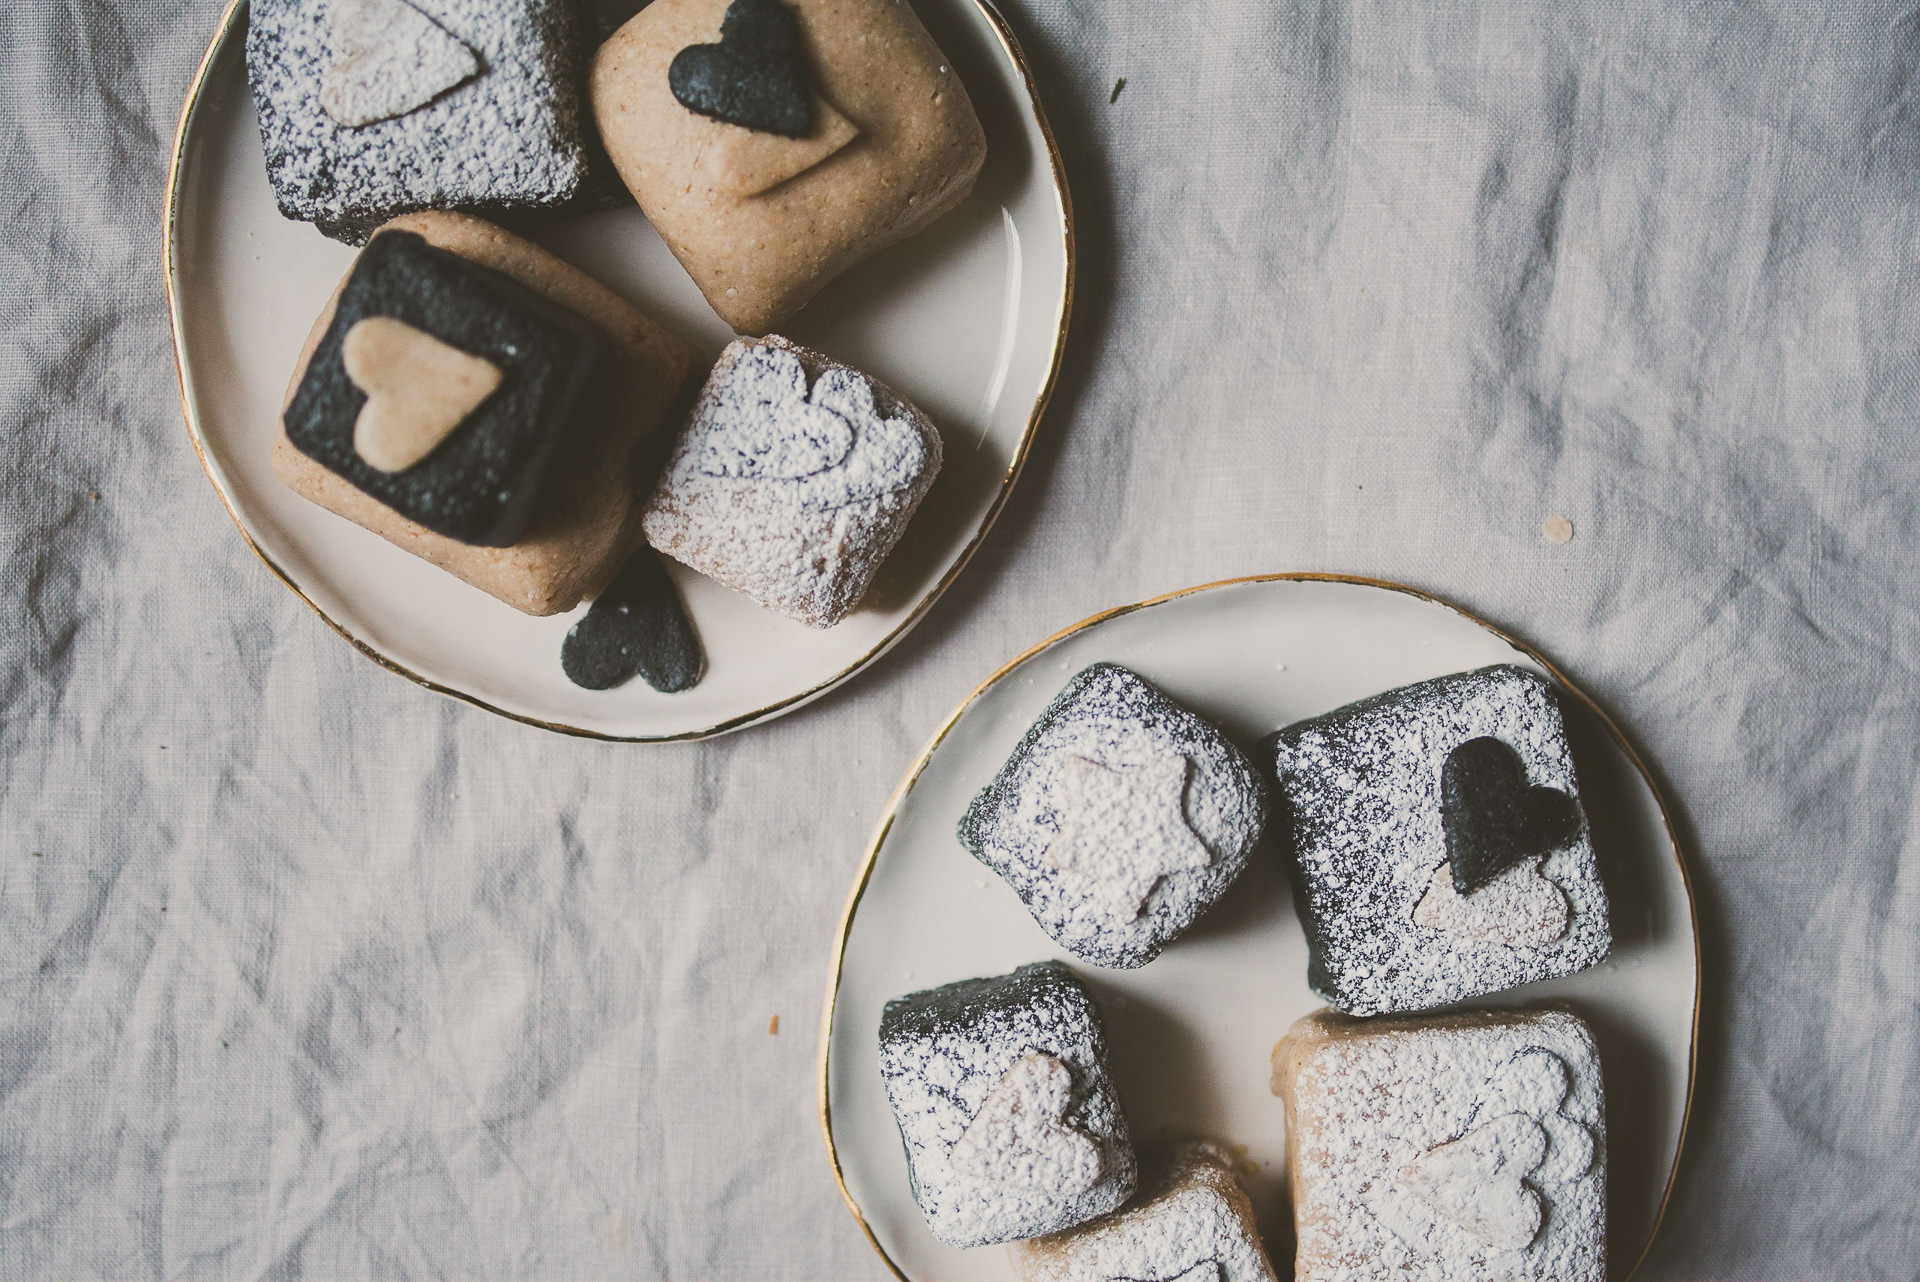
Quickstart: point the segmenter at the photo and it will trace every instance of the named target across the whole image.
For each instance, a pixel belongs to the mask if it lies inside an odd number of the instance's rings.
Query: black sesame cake
[[[924,414],[875,379],[779,336],[730,343],[717,361],[646,508],[643,527],[653,547],[777,613],[819,629],[836,625],[855,608],[930,488],[942,463],[941,437]]]
[[[557,208],[575,200],[587,178],[589,165],[582,101],[586,49],[576,0],[252,0],[247,37],[247,60],[269,177],[284,216],[314,223],[325,235],[357,245],[391,217],[417,209],[461,209],[489,213]]]
[[[1266,823],[1267,789],[1251,762],[1215,728],[1124,667],[1100,662],[1077,674],[1039,717],[992,782],[976,796],[959,824],[959,840],[972,854],[1006,880],[1049,936],[1080,959],[1103,967],[1130,968],[1146,964],[1220,898],[1242,870]]]
[[[1092,996],[1064,964],[1046,961],[1021,967],[1007,976],[961,981],[896,999],[886,1004],[879,1032],[880,1067],[907,1155],[914,1196],[934,1237],[956,1248],[986,1245],[1057,1232],[1115,1210],[1135,1191],[1136,1162],[1109,1070],[1100,1015]]]
[[[1518,666],[1502,665],[1425,681],[1370,698],[1286,728],[1262,742],[1263,759],[1275,779],[1295,900],[1310,946],[1310,985],[1324,1000],[1352,1016],[1415,1011],[1583,970],[1606,958],[1611,945],[1608,906],[1583,810],[1557,692],[1545,678]]]
[[[559,614],[602,592],[641,543],[640,511],[658,454],[657,432],[675,414],[695,358],[690,348],[605,287],[535,244],[470,215],[434,210],[397,218],[373,237],[313,326],[292,377],[271,454],[274,472],[298,494],[530,615]],[[592,676],[612,681],[611,669],[599,662]]]
[[[294,447],[411,521],[461,543],[509,547],[524,534],[549,473],[576,461],[583,439],[605,414],[615,372],[611,341],[589,320],[503,273],[430,243],[418,233],[395,231],[376,237],[358,257],[334,308],[332,319],[283,416],[287,438]]]

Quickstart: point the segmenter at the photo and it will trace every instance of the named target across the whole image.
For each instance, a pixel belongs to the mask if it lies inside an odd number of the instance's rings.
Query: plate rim
[[[755,709],[694,730],[665,734],[614,734],[510,711],[475,693],[453,688],[409,669],[360,638],[313,600],[257,541],[242,518],[234,497],[218,476],[208,457],[204,430],[189,385],[178,249],[186,153],[200,103],[216,62],[245,15],[250,0],[229,0],[190,82],[176,125],[166,172],[162,233],[162,264],[178,392],[188,437],[203,471],[239,534],[262,564],[336,634],[376,665],[421,687],[511,721],[578,738],[617,743],[674,743],[712,738],[778,718],[822,696],[866,669],[919,624],[968,566],[1001,515],[1025,466],[1041,421],[1055,393],[1063,365],[1077,279],[1077,243],[1073,203],[1064,161],[1031,65],[1010,25],[991,0],[963,0],[983,16],[1003,52],[1020,74],[1028,106],[1041,135],[1059,208],[1064,268],[1046,374],[1012,458],[987,511],[952,565],[919,599],[912,610],[869,649],[819,683]]]
[[[1593,716],[1625,755],[1652,794],[1685,892],[1693,946],[1694,996],[1680,1128],[1665,1186],[1648,1236],[1620,1282],[1630,1282],[1654,1246],[1673,1197],[1691,1123],[1697,1076],[1704,983],[1698,899],[1670,803],[1638,746],[1600,705],[1539,650],[1499,625],[1447,598],[1411,585],[1375,577],[1326,572],[1297,571],[1240,576],[1193,585],[1101,611],[1063,628],[1009,659],[969,692],[940,724],[895,787],[863,855],[835,934],[820,1028],[816,1070],[818,1119],[833,1179],[849,1212],[877,1256],[899,1282],[914,1282],[885,1251],[846,1183],[833,1136],[830,1085],[831,1036],[846,947],[853,921],[899,809],[939,747],[966,711],[994,685],[1034,658],[1076,634],[1110,620],[1206,591],[1248,584],[1282,582],[1333,583],[1387,590],[1438,606],[1482,627],[1544,669]]]

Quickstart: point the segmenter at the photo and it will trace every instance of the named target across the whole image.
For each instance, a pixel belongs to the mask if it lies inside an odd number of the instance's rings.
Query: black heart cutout
[[[590,690],[608,690],[640,674],[654,689],[673,694],[693,687],[705,672],[705,655],[673,583],[660,559],[645,547],[635,554],[567,636],[561,654],[563,670],[572,683]]]
[[[719,43],[688,46],[675,55],[669,69],[669,86],[675,98],[689,110],[738,126],[797,139],[808,137],[812,129],[809,73],[798,25],[792,12],[779,0],[734,0],[724,16]]]
[[[1578,805],[1569,795],[1553,788],[1529,786],[1524,764],[1516,750],[1497,738],[1480,737],[1461,744],[1450,753],[1441,772],[1441,819],[1456,893],[1466,895],[1523,860],[1553,850],[1576,835],[1581,821]]]

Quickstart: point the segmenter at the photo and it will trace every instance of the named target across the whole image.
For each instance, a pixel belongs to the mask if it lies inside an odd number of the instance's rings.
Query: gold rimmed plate
[[[904,775],[870,844],[838,935],[821,1037],[820,1110],[829,1156],[850,1210],[893,1272],[916,1282],[984,1282],[1012,1278],[1004,1248],[950,1249],[931,1238],[911,1197],[902,1146],[879,1078],[876,1035],[883,1003],[907,992],[1057,956],[1088,981],[1102,1004],[1119,1091],[1136,1139],[1148,1144],[1196,1135],[1238,1146],[1269,1247],[1284,1256],[1292,1239],[1285,1188],[1285,1112],[1270,1090],[1269,1051],[1294,1020],[1322,1005],[1306,987],[1306,944],[1269,838],[1227,898],[1155,961],[1135,971],[1104,971],[1073,960],[1039,929],[1013,892],[958,845],[954,827],[974,793],[989,782],[1030,724],[1073,673],[1100,659],[1131,667],[1248,746],[1273,729],[1406,683],[1496,663],[1517,663],[1552,675],[1563,688],[1583,797],[1612,903],[1614,954],[1593,970],[1475,1001],[1472,1006],[1566,1004],[1588,1019],[1600,1044],[1607,1097],[1611,1276],[1630,1276],[1658,1229],[1685,1132],[1692,1087],[1699,991],[1697,936],[1687,871],[1655,783],[1628,741],[1592,700],[1537,652],[1459,609],[1405,586],[1332,576],[1273,576],[1211,584],[1103,613],[1047,639],[994,673],[963,702]]]
[[[1060,159],[1022,55],[1004,21],[985,0],[915,0],[915,8],[966,83],[988,134],[989,159],[972,196],[929,230],[868,260],[829,286],[785,331],[792,337],[881,378],[926,410],[943,432],[946,462],[939,480],[857,611],[838,627],[819,632],[776,616],[682,566],[673,568],[709,656],[708,676],[690,692],[663,696],[637,680],[609,693],[569,685],[558,663],[561,640],[581,612],[531,619],[292,494],[268,465],[283,391],[309,327],[354,253],[278,213],[265,174],[243,63],[246,4],[238,0],[225,13],[183,108],[168,182],[165,239],[166,276],[184,409],[193,445],[233,522],[269,568],[361,652],[394,672],[492,711],[555,730],[622,740],[693,739],[750,725],[797,707],[857,673],[909,630],[960,572],[998,514],[1017,478],[1058,369],[1073,289],[1072,213]],[[522,229],[712,355],[731,337],[635,206],[546,220]]]

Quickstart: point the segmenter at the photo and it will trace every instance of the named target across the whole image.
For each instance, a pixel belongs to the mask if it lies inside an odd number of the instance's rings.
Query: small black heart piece
[[[569,631],[561,652],[562,667],[570,682],[589,690],[604,690],[619,686],[637,674],[656,690],[672,694],[692,688],[705,673],[705,655],[670,576],[656,554],[643,547],[630,559],[584,617]]]
[[[689,110],[736,126],[797,139],[807,138],[812,131],[810,81],[805,53],[795,15],[779,0],[734,0],[724,16],[719,43],[688,46],[675,56],[669,68],[669,86],[676,100]]]
[[[1463,743],[1448,756],[1441,773],[1441,819],[1456,893],[1467,895],[1523,860],[1552,851],[1577,835],[1581,820],[1577,803],[1565,793],[1551,788],[1529,786],[1523,761],[1512,747],[1497,738],[1481,737]]]

